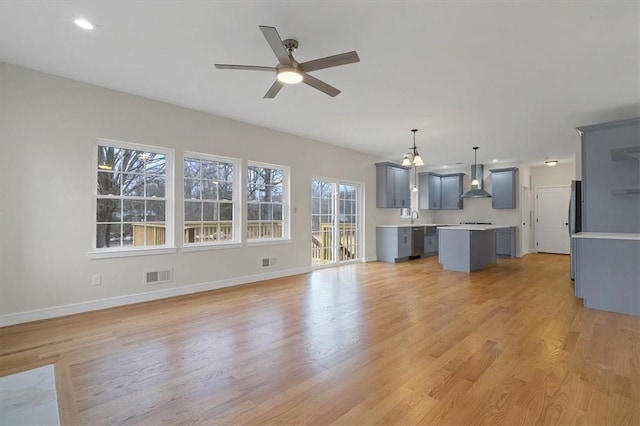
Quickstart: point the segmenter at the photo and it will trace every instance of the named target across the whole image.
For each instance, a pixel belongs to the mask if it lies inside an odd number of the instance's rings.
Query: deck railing
[[[312,233],[311,243],[312,259],[314,264],[328,263],[334,261],[333,247],[334,247],[333,237],[335,228],[333,224],[325,224],[320,225],[320,231]],[[355,259],[357,255],[357,240],[356,225],[351,223],[339,224],[338,257],[338,261]]]
[[[186,223],[184,229],[184,243],[190,243],[223,241],[233,239],[233,224],[230,220],[222,222]],[[312,259],[314,264],[325,263],[334,261],[333,242],[334,224],[321,224],[321,231],[312,233],[311,240]],[[163,245],[166,241],[166,232],[164,224],[133,224],[133,246]],[[358,247],[357,241],[356,224],[339,224],[338,261],[356,259]],[[248,221],[247,228],[247,239],[274,238],[280,238],[283,234],[282,221]]]

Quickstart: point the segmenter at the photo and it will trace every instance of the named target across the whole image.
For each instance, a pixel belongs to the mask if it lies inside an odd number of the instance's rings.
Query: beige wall
[[[375,224],[395,220],[398,212],[375,208],[375,162],[380,160],[366,154],[196,111],[0,63],[0,159],[1,211],[0,318],[5,323],[49,316],[223,286],[268,277],[309,271],[311,263],[310,240],[311,179],[314,175],[362,182],[365,190],[365,257],[375,258]],[[92,176],[94,137],[175,149],[176,168],[180,167],[184,150],[287,165],[291,168],[291,201],[296,210],[292,215],[291,242],[286,244],[258,246],[173,254],[90,260],[87,255],[92,245]],[[145,269],[173,267],[174,282],[150,287],[143,286],[142,275]],[[177,179],[175,195],[176,226],[182,222],[182,193]],[[277,265],[265,271],[259,260],[264,257],[277,257]],[[102,275],[102,286],[91,286],[92,274]],[[176,246],[181,246],[181,232],[176,232]]]

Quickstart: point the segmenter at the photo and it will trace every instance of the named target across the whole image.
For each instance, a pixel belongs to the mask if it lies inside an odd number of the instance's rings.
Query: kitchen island
[[[456,226],[438,227],[439,239],[439,261],[442,265],[444,269],[465,272],[470,272],[482,269],[496,264],[496,237],[495,230],[503,228],[505,226],[489,225],[462,225]]]

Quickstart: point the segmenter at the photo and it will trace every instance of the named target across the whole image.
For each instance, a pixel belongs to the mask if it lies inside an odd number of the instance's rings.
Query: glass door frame
[[[336,185],[336,191],[333,195],[332,199],[333,207],[332,219],[333,225],[333,232],[332,241],[339,241],[340,223],[339,195],[340,185],[351,185],[356,186],[356,222],[356,258],[345,260],[339,260],[339,244],[333,244],[332,255],[333,261],[321,264],[315,264],[312,256],[311,263],[313,269],[318,269],[339,266],[348,264],[364,262],[364,231],[363,227],[364,223],[363,217],[364,209],[363,202],[364,183],[345,179],[333,178],[322,176],[312,176],[310,186],[312,190],[310,199],[311,205],[311,219],[314,215],[313,206],[313,183],[317,181],[331,183]],[[311,230],[313,234],[313,227]]]

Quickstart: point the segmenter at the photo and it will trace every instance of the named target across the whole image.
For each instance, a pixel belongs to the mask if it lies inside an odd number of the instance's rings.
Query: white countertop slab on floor
[[[515,225],[452,225],[448,226],[439,227],[438,229],[452,230],[473,231],[473,230],[478,231],[484,231],[500,229],[509,228]]]
[[[640,240],[640,233],[617,233],[595,232],[581,232],[571,235],[572,238],[597,239],[603,239],[626,240]]]

